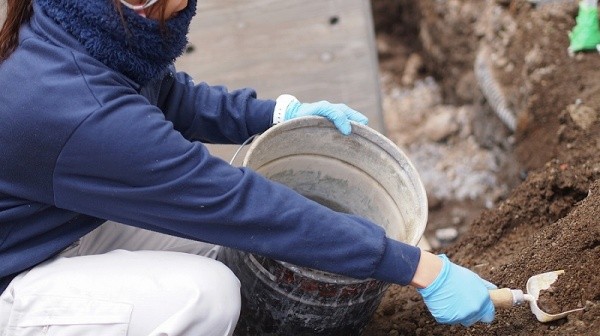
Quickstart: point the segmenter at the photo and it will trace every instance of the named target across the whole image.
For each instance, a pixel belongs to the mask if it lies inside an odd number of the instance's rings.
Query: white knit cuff
[[[293,102],[297,102],[298,100],[297,98],[291,95],[287,94],[283,94],[276,99],[276,103],[273,115],[273,124],[278,124],[284,121],[286,112],[289,105]]]

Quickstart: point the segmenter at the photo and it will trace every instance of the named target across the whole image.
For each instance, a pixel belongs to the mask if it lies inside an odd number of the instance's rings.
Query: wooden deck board
[[[213,85],[224,85],[231,89],[251,87],[257,90],[259,97],[273,99],[283,93],[289,93],[306,102],[325,100],[344,103],[360,111],[369,117],[371,127],[383,133],[381,101],[371,8],[369,0],[254,0],[250,1],[232,0],[204,0],[198,2],[198,12],[191,25],[189,37],[193,51],[187,53],[177,60],[177,69],[188,72],[197,81],[203,81]],[[223,152],[211,147],[211,151],[229,160],[233,152],[231,146]]]

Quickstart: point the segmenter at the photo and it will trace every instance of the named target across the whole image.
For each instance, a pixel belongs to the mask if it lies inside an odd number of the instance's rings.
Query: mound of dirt
[[[546,308],[554,312],[567,309],[585,308],[563,319],[549,323],[539,323],[526,305],[497,311],[497,317],[493,324],[478,324],[470,328],[440,325],[433,320],[416,291],[409,287],[391,286],[363,336],[392,335],[599,335],[600,324],[600,193],[600,55],[595,52],[568,55],[568,32],[575,26],[577,1],[529,1],[429,0],[415,1],[372,0],[379,46],[382,74],[387,81],[411,86],[415,83],[406,80],[407,68],[418,55],[418,71],[409,72],[416,77],[433,76],[440,85],[445,104],[474,104],[481,102],[496,113],[493,127],[506,127],[501,133],[512,138],[511,146],[506,147],[514,157],[523,181],[489,208],[481,210],[456,243],[436,250],[502,287],[525,289],[526,280],[535,274],[555,270],[566,270],[549,293],[545,293]],[[483,64],[492,82],[485,84],[475,70],[476,64]],[[392,139],[402,139],[394,125],[387,125]],[[499,111],[514,119],[514,133]],[[496,126],[501,118],[505,126]],[[493,90],[485,92],[489,83]]]

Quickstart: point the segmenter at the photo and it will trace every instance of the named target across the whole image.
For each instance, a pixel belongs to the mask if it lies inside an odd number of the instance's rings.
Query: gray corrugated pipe
[[[489,62],[490,58],[489,50],[485,46],[481,46],[475,60],[474,71],[478,85],[494,112],[509,129],[514,132],[516,128],[516,120],[514,112],[509,108],[504,93],[501,89],[493,74],[491,66]]]

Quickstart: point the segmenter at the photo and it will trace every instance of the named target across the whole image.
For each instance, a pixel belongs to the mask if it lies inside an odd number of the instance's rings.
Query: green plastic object
[[[597,6],[590,6],[584,3],[580,3],[579,10],[576,20],[576,25],[573,30],[569,34],[570,43],[569,50],[571,52],[575,52],[585,50],[596,50],[600,44],[600,26],[598,16],[598,10]]]

